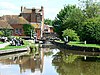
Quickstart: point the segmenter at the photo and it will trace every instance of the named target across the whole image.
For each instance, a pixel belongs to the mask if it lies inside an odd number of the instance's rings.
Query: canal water
[[[0,56],[0,75],[100,75],[100,56],[99,58],[100,53],[81,52],[77,51],[67,50],[59,49],[56,47],[50,46],[52,47],[44,48],[39,48],[39,50],[34,52],[34,51],[31,53],[26,52],[13,54],[8,55],[4,55]]]

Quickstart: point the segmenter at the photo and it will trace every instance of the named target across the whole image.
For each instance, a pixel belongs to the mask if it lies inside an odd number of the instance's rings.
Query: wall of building
[[[25,18],[28,22],[31,22],[31,14],[29,13],[21,13],[21,16]]]
[[[25,36],[23,28],[23,25],[19,24],[12,24],[14,25],[10,25],[14,28],[13,32],[13,36]]]

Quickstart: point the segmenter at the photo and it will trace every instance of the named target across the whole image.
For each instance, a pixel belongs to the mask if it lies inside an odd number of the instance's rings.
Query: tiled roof
[[[23,18],[24,17],[20,17],[17,15],[4,15],[6,16],[1,17],[5,20],[10,24],[28,24],[28,21]]]
[[[9,23],[8,25],[8,22],[4,20],[0,20],[0,29],[13,29],[10,25]]]

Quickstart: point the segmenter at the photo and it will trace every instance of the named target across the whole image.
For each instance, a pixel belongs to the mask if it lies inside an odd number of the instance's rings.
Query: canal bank
[[[9,44],[7,43],[7,45],[6,46],[3,44],[6,44],[6,43],[2,44],[1,43],[2,48],[0,50],[0,55],[11,54],[12,53],[16,53],[28,51],[30,52],[32,47],[32,50],[34,48],[35,50],[35,47],[39,46],[37,45],[36,45],[30,40],[27,41],[25,41],[24,45],[18,46],[11,46],[9,42]]]
[[[50,42],[53,44],[54,44],[59,47],[63,49],[64,49],[68,50],[66,49],[71,50],[79,51],[90,52],[100,52],[100,48],[90,47],[77,46],[67,44],[62,42],[52,41]]]

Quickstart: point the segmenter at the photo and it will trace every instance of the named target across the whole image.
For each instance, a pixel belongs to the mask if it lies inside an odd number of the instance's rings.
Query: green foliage
[[[52,23],[53,21],[49,19],[45,19],[44,22],[45,24],[53,26],[52,25]]]
[[[62,30],[63,32],[66,28],[76,30],[77,32],[78,28],[79,30],[82,22],[83,21],[85,20],[82,10],[74,5],[67,5],[69,6],[65,6],[64,9],[60,9],[62,10],[58,13],[60,14],[57,14],[57,18],[55,19],[53,23],[54,23],[54,27],[56,32],[61,36],[62,34]],[[55,25],[60,25],[58,27]]]
[[[23,25],[24,33],[25,35],[30,36],[31,34],[31,29],[33,32],[34,29],[35,28],[30,25],[32,24],[25,24]]]
[[[68,5],[66,6],[62,9],[61,10],[57,15],[57,16],[53,22],[54,29],[55,33],[56,31],[62,40],[62,33],[63,35],[62,31],[64,31],[66,29],[70,29],[75,30],[75,31],[78,35],[79,37],[80,35],[80,40],[85,41],[85,40],[91,43],[96,43],[100,42],[100,34],[99,30],[100,30],[99,18],[100,18],[98,13],[100,12],[100,4],[98,3],[91,2],[90,0],[79,0],[80,2],[80,4],[81,2],[83,6],[82,9],[78,7],[77,7],[74,5]],[[71,38],[70,38],[71,40],[73,39]],[[96,19],[97,17],[98,19]],[[67,32],[66,34],[68,34]]]
[[[86,17],[89,18],[97,17],[99,15],[97,14],[100,8],[99,4],[91,1],[92,0],[80,0],[80,3],[82,3],[82,6],[84,10],[83,11]]]
[[[0,36],[3,36],[3,32],[1,30],[0,32]]]
[[[85,47],[89,47],[96,48],[100,48],[100,45],[98,44],[84,44],[84,42],[80,42],[70,41],[68,44],[72,46],[76,46]]]
[[[78,37],[76,32],[75,34],[75,31],[70,29],[66,29],[65,31],[64,29],[62,36],[64,37],[68,36],[68,40],[71,41],[79,41],[79,35]]]
[[[100,17],[95,18],[87,19],[83,24],[82,30],[81,33],[81,37],[82,39],[87,41],[89,43],[100,43]]]
[[[78,55],[74,55],[70,54],[70,55],[66,57],[66,56],[63,55],[63,61],[66,63],[73,63],[75,60],[76,59],[78,58]]]
[[[7,37],[12,35],[12,30],[8,29],[3,29],[0,31],[4,34],[1,36],[6,36]]]

